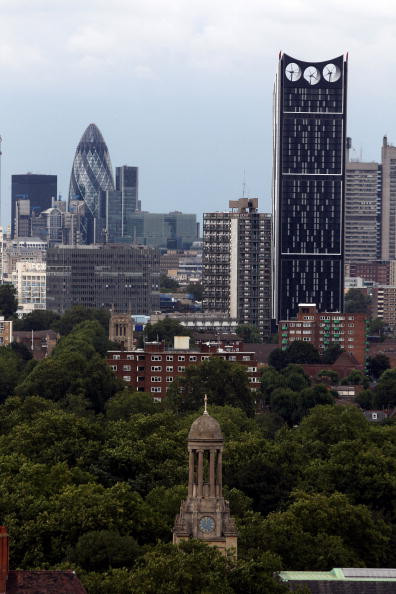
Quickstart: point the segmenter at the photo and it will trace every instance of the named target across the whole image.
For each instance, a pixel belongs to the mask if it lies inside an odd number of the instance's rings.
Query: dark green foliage
[[[56,327],[57,323],[60,319],[60,315],[56,313],[49,310],[34,310],[32,313],[26,314],[21,318],[14,321],[14,330],[21,331],[38,331],[47,330]]]
[[[258,329],[258,328],[251,324],[241,324],[236,327],[236,332],[242,339],[246,343],[262,343],[262,338]]]
[[[179,283],[175,280],[169,277],[165,274],[164,273],[160,275],[160,290],[164,292],[172,292],[173,290],[177,290],[179,287]]]
[[[278,370],[285,368],[289,364],[299,364],[320,363],[320,358],[319,353],[315,347],[311,343],[302,341],[292,341],[285,350],[279,349],[272,351],[268,359],[269,365]]]
[[[228,405],[242,408],[249,415],[254,415],[254,397],[249,387],[247,374],[243,366],[229,362],[218,357],[213,357],[197,365],[187,367],[184,376],[179,376],[172,385],[168,393],[167,402],[172,409],[179,412],[186,412],[201,409],[204,396],[206,393],[210,403],[217,405]]]
[[[390,368],[390,360],[386,355],[382,353],[378,353],[378,354],[372,357],[368,357],[367,362],[367,366],[368,374],[375,379],[379,378],[383,372]]]
[[[344,308],[345,313],[369,313],[370,299],[365,290],[354,288],[350,288],[345,297]]]
[[[152,325],[149,322],[145,327],[144,333],[146,341],[150,342],[155,341],[164,341],[169,346],[173,346],[173,340],[174,336],[190,336],[190,332],[176,320],[170,318],[166,318]]]
[[[203,288],[201,283],[191,283],[186,287],[185,292],[193,295],[195,301],[202,301],[203,295]]]
[[[51,400],[63,401],[71,394],[81,395],[90,402],[95,411],[103,411],[105,402],[121,389],[122,384],[114,375],[102,357],[106,349],[107,338],[101,325],[96,321],[92,321],[78,324],[75,329],[60,341],[54,351],[52,357],[42,360],[16,388],[16,393],[22,396],[38,395]]]
[[[383,332],[385,327],[385,324],[383,320],[379,318],[374,318],[376,319],[370,319],[368,325],[367,331],[370,336],[372,335],[383,336]]]
[[[333,364],[344,351],[338,343],[330,343],[327,347],[323,352],[321,356],[321,362],[325,364]]]
[[[18,306],[16,295],[16,290],[13,284],[0,284],[0,315],[3,316],[7,320],[14,316],[16,314]]]
[[[80,536],[74,549],[71,550],[68,556],[70,560],[88,571],[92,571],[113,568],[129,566],[133,563],[139,552],[139,547],[136,541],[132,536],[126,535],[121,535],[117,530],[99,530],[86,533]]]
[[[74,306],[65,312],[58,322],[52,324],[52,328],[58,331],[63,336],[69,334],[79,323],[90,321],[96,321],[100,323],[106,335],[108,335],[110,312],[106,309],[86,308],[82,306]]]
[[[396,501],[396,425],[371,425],[356,407],[334,406],[331,392],[323,385],[311,385],[301,366],[288,363],[281,372],[271,368],[263,369],[261,391],[251,395],[243,367],[215,358],[190,369],[172,389],[168,404],[155,404],[149,395],[122,390],[102,358],[105,335],[103,328],[95,319],[77,325],[60,342],[53,355],[42,362],[27,361],[11,348],[0,349],[4,400],[0,405],[0,518],[10,531],[12,565],[21,568],[73,568],[80,574],[90,594],[124,594],[131,592],[277,594],[289,591],[272,576],[278,569],[330,569],[335,566],[395,567]],[[173,521],[186,494],[188,471],[187,434],[194,419],[202,412],[204,392],[209,395],[209,413],[219,420],[225,440],[223,463],[224,492],[239,527],[238,562],[226,558],[201,543],[190,541],[178,547],[171,545]],[[392,404],[396,393],[395,370],[387,370],[372,391],[363,391],[360,397],[367,405]],[[274,410],[253,416],[253,398],[261,399]],[[17,396],[13,395],[18,380]]]

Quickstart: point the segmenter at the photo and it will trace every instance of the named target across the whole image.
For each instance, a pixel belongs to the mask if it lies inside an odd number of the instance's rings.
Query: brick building
[[[371,261],[361,262],[353,261],[345,265],[345,276],[353,278],[357,277],[383,285],[393,284],[396,276],[396,261],[381,261]]]
[[[0,316],[0,346],[6,346],[10,344],[13,340],[13,323],[10,319],[9,321],[5,320],[4,321],[4,316]]]
[[[364,365],[367,351],[366,333],[367,319],[366,314],[342,314],[338,312],[318,312],[315,304],[299,304],[298,314],[294,320],[279,321],[279,345],[284,351],[293,341],[298,340],[310,343],[322,353],[331,343],[336,343],[348,353],[352,354],[358,363]]]
[[[164,343],[158,342],[146,343],[144,348],[130,351],[108,351],[107,361],[111,368],[119,378],[124,380],[133,390],[151,393],[156,400],[164,397],[171,384],[176,378],[184,373],[187,367],[200,363],[212,357],[218,357],[231,362],[239,363],[245,367],[248,374],[250,388],[254,390],[258,388],[260,379],[255,354],[251,352],[240,351],[233,347],[221,346],[221,344],[203,344],[189,349],[189,337],[175,337],[174,348],[166,348]]]

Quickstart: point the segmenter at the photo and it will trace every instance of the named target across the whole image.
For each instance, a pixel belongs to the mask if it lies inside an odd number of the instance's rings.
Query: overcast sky
[[[359,0],[335,0],[331,2],[308,0],[67,0],[0,0],[0,134],[2,138],[2,223],[9,223],[11,174],[31,172],[58,174],[58,192],[67,197],[70,171],[76,146],[86,126],[94,121],[105,136],[113,166],[126,164],[139,166],[142,209],[161,212],[177,209],[197,213],[228,208],[228,200],[240,197],[245,169],[247,193],[259,197],[262,210],[270,210],[272,122],[272,89],[280,50],[303,60],[321,61],[349,51],[348,131],[357,152],[366,160],[379,160],[383,134],[396,144],[395,76],[396,72],[396,6],[393,0],[377,0],[366,6]]]

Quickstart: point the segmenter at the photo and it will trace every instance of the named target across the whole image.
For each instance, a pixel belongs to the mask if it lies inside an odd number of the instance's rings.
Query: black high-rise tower
[[[273,315],[278,320],[291,318],[296,315],[299,303],[315,303],[320,311],[341,311],[343,307],[343,275],[344,191],[346,124],[347,59],[342,56],[326,61],[314,63],[301,61],[281,53],[274,95],[274,116],[273,233]]]

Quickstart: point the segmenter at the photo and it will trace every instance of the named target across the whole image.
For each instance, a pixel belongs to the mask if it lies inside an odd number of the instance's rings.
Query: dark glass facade
[[[52,206],[52,199],[57,200],[57,175],[44,175],[28,173],[22,174],[12,175],[11,204],[11,231],[13,239],[16,235],[16,230],[19,228],[18,236],[22,236],[22,232],[30,236],[31,227],[29,221],[32,215],[36,216]],[[18,209],[21,217],[18,224],[17,217]],[[20,202],[20,209],[17,208],[17,202]],[[27,208],[29,212],[27,215]]]
[[[106,238],[108,242],[117,242],[132,241],[133,233],[132,215],[138,210],[138,167],[126,166],[116,167],[116,190],[106,192]]]
[[[274,317],[278,320],[290,319],[296,315],[299,303],[315,303],[320,311],[343,311],[343,259],[345,156],[346,128],[346,95],[347,63],[343,56],[318,63],[306,62],[281,54],[274,98],[274,146],[273,209],[274,213],[273,258]]]
[[[113,173],[108,149],[101,133],[95,124],[90,124],[85,131],[78,145],[74,159],[70,181],[69,196],[69,202],[80,200],[84,202],[86,208],[81,235],[83,242],[88,244],[103,241],[105,201],[105,192],[114,190]]]

